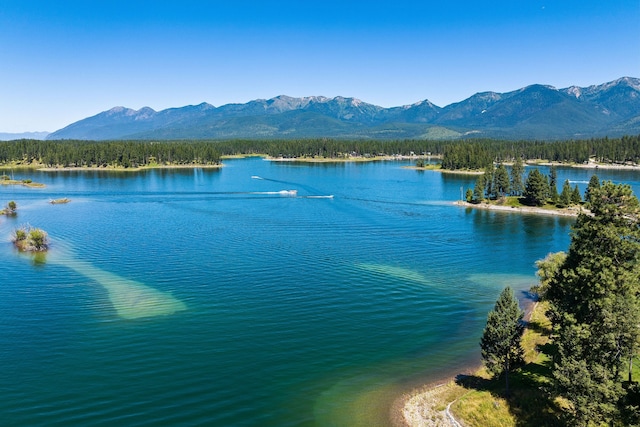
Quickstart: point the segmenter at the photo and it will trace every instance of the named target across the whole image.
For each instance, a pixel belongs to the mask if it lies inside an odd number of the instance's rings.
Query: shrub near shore
[[[31,252],[38,252],[47,251],[49,244],[49,240],[47,232],[39,228],[35,228],[30,226],[22,226],[14,231],[12,238],[13,243],[20,251]]]

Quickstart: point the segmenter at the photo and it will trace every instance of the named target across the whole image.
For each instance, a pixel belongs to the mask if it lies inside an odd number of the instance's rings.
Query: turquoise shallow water
[[[228,161],[222,170],[158,170],[136,173],[34,172],[28,177],[48,185],[44,190],[2,186],[0,203],[15,199],[20,209],[17,218],[0,218],[0,417],[4,425],[170,425],[271,426],[388,425],[391,401],[403,389],[478,360],[478,340],[488,312],[503,286],[512,285],[524,301],[524,291],[535,282],[533,262],[550,252],[567,249],[572,219],[468,210],[452,205],[460,196],[460,187],[473,186],[474,177],[407,170],[402,162],[320,165],[270,162],[255,158]],[[53,246],[43,261],[15,252],[9,239],[12,230],[25,222],[48,230]],[[570,179],[584,189],[592,171],[558,169],[559,180]],[[637,173],[597,171],[601,178],[630,182],[638,193],[640,178]],[[68,196],[72,203],[52,206],[48,199]],[[297,190],[297,197],[281,194],[280,190]]]

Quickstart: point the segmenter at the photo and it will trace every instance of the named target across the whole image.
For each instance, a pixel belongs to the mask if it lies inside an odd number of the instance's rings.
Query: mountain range
[[[218,107],[206,103],[156,111],[148,107],[135,110],[123,107],[116,107],[76,122],[48,135],[46,139],[76,139],[95,140],[118,139],[225,139],[248,138],[312,138],[316,137],[378,139],[427,138],[434,139],[480,137],[547,140],[640,134],[640,78],[624,77],[611,82],[587,87],[572,86],[561,90],[547,85],[534,84],[508,93],[484,92],[478,93],[463,101],[440,107],[427,100],[399,107],[385,108],[364,102],[355,98],[314,96],[297,98],[282,95],[268,100],[260,99],[243,104],[229,104]]]

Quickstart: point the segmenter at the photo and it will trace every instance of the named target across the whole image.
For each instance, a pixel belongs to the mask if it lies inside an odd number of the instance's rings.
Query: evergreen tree
[[[473,192],[473,202],[476,203],[481,203],[484,199],[485,182],[485,178],[484,174],[479,176],[476,180]]]
[[[566,252],[557,252],[555,253],[549,253],[544,259],[536,261],[535,265],[539,269],[535,272],[539,279],[539,285],[534,286],[530,289],[534,293],[541,299],[545,299],[546,293],[551,282],[566,259]]]
[[[574,204],[580,204],[582,201],[582,199],[580,191],[577,185],[575,185],[571,197],[571,203]]]
[[[557,172],[556,167],[552,165],[550,168],[549,181],[549,198],[551,199],[552,203],[556,204],[558,202],[559,194],[558,196],[557,183]]]
[[[545,176],[537,169],[533,169],[528,175],[525,185],[525,190],[523,194],[526,204],[534,206],[543,206],[548,198],[549,188],[548,182]]]
[[[489,371],[496,377],[505,374],[506,395],[509,395],[509,373],[522,364],[524,352],[520,341],[525,328],[522,322],[524,313],[520,308],[511,288],[507,287],[501,292],[493,310],[489,312],[486,325],[480,343],[482,357]]]
[[[489,165],[485,167],[484,175],[485,183],[485,193],[487,197],[491,199],[496,197],[496,193],[494,185],[494,165]]]
[[[509,176],[508,172],[503,164],[499,164],[494,173],[494,188],[497,196],[502,197],[509,193],[510,189],[510,183]]]
[[[565,180],[562,191],[559,197],[556,197],[557,201],[556,204],[560,207],[566,207],[570,205],[571,203],[572,191],[569,180]]]
[[[471,203],[473,202],[474,197],[474,193],[472,189],[469,188],[466,190],[465,197],[466,202]]]
[[[589,192],[591,215],[580,214],[574,227],[570,248],[565,260],[549,283],[546,295],[551,304],[550,316],[554,325],[558,352],[553,371],[557,393],[570,404],[570,424],[581,426],[619,422],[626,391],[621,387],[621,378],[627,362],[637,350],[640,333],[640,205],[628,185],[615,185],[607,181],[598,188],[592,187]]]
[[[591,194],[595,189],[599,189],[600,187],[600,182],[598,176],[594,174],[590,179],[590,180],[586,189],[584,199],[586,203],[590,202],[590,198]]]
[[[520,156],[517,156],[513,165],[511,169],[511,194],[518,196],[521,195],[524,190],[523,178],[524,170],[522,159]]]

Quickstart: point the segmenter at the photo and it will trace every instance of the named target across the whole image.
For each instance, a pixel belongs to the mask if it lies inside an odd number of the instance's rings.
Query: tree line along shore
[[[599,179],[596,174],[592,176],[585,192],[584,199],[577,185],[572,187],[569,180],[565,180],[560,193],[558,189],[557,171],[555,165],[550,167],[548,176],[540,172],[537,168],[530,170],[527,179],[523,181],[524,167],[522,160],[518,157],[509,170],[501,163],[496,166],[492,165],[486,167],[484,171],[478,175],[473,188],[468,188],[463,200],[458,201],[457,204],[468,207],[517,212],[524,212],[570,216],[576,216],[582,212],[589,213],[584,206],[584,202],[589,202],[591,192],[599,186]]]
[[[516,141],[485,139],[453,140],[343,140],[325,139],[253,140],[103,141],[54,140],[50,141],[30,140],[0,141],[0,166],[36,166],[54,168],[66,167],[119,168],[123,169],[160,166],[219,165],[223,156],[252,155],[265,155],[273,158],[306,160],[311,159],[331,159],[336,160],[390,158],[401,156],[441,156],[443,170],[481,170],[490,164],[514,161],[519,158],[525,161],[536,160],[581,165],[593,161],[599,164],[636,165],[640,163],[640,135],[617,138],[595,138],[579,140],[553,141]]]

